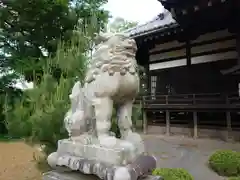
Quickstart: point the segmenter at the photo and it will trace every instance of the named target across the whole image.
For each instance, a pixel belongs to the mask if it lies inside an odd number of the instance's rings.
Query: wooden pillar
[[[227,141],[231,140],[229,138],[229,134],[232,130],[231,127],[232,129],[231,124],[231,115],[230,111],[227,111],[226,114],[226,123],[227,127],[226,132],[226,141]],[[228,96],[226,96],[226,101],[227,107],[229,105]]]
[[[231,123],[231,113],[232,112],[228,111],[226,113],[226,126],[227,124],[226,133],[226,137],[225,137],[227,142],[228,140],[229,142],[230,138],[229,134],[230,134],[232,130]],[[226,104],[228,107],[229,103],[228,96],[226,96]]]
[[[194,73],[192,73],[191,60],[191,49],[190,40],[186,40],[186,56],[187,72],[188,76],[187,77],[187,91],[186,93],[192,94],[193,92],[194,85],[193,87],[193,85],[194,77],[192,77]]]
[[[197,113],[195,110],[193,113],[193,138],[198,138],[198,120]]]
[[[231,114],[228,110],[226,113],[227,128],[226,131],[226,141],[229,141],[230,139],[229,133],[230,134],[232,130],[231,123]]]
[[[149,65],[148,63],[146,66],[145,64],[145,71],[147,78],[146,77],[147,83],[146,81],[147,89],[147,94],[151,94],[151,75]]]
[[[166,112],[166,118],[165,116],[166,120],[166,135],[169,136],[170,134],[170,113],[167,109]],[[165,103],[168,104],[168,95],[166,95],[165,98],[166,102],[165,100]]]
[[[149,53],[148,46],[146,47],[144,47],[142,51],[143,51],[143,54],[141,55],[145,62],[144,66],[145,72],[144,71],[145,75],[145,81],[146,81],[145,83],[147,87],[146,86],[147,92],[144,92],[144,95],[149,95],[149,92],[151,92],[151,77],[149,65]],[[147,114],[145,110],[144,111],[144,107],[142,111],[143,113],[143,130],[144,134],[147,134],[148,128],[148,123]],[[145,102],[144,98],[142,98],[142,106],[144,106]]]
[[[198,138],[198,116],[196,115],[198,115],[197,111],[194,111],[193,114],[193,138],[196,138],[194,139]],[[193,105],[195,105],[196,104],[195,95],[194,93],[193,98]]]
[[[237,64],[240,65],[240,32],[237,31],[236,36],[236,49],[238,54],[238,58],[236,59],[238,59]]]
[[[170,113],[167,109],[166,114],[166,135],[169,136],[170,134]]]
[[[188,68],[191,64],[191,51],[190,40],[187,40],[186,43],[186,56],[187,66]]]
[[[147,127],[148,129],[147,124],[147,118],[146,111],[143,110],[143,133],[146,134],[147,134]]]
[[[237,60],[237,64],[240,65],[240,31],[238,30],[236,34],[236,48],[238,55]],[[240,81],[238,81],[238,91],[240,97]]]

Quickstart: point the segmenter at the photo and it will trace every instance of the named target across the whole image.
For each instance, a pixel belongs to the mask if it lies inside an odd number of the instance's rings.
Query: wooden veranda
[[[143,128],[145,133],[149,132],[148,131],[148,125],[159,126],[165,129],[163,134],[171,135],[171,126],[180,126],[189,128],[189,132],[194,138],[198,138],[198,132],[199,128],[205,127],[208,129],[220,130],[224,131],[224,139],[229,139],[229,137],[233,131],[240,131],[240,122],[238,119],[238,112],[240,112],[240,98],[238,93],[232,93],[224,94],[220,93],[202,94],[184,94],[164,95],[157,93],[155,94],[142,95],[137,98],[136,103],[141,102],[144,116],[143,119]],[[208,120],[205,115],[205,121],[199,121],[199,118],[205,113],[215,113],[220,115],[216,121],[211,120],[213,119]],[[184,114],[184,115],[180,120],[179,117]]]

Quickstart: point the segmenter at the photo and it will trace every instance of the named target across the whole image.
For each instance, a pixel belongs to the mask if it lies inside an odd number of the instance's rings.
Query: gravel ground
[[[158,167],[169,168],[184,168],[190,172],[193,176],[195,180],[223,180],[224,178],[219,176],[215,173],[210,170],[207,166],[208,157],[215,151],[219,149],[230,149],[240,151],[240,143],[229,143],[217,140],[201,139],[196,140],[187,138],[175,137],[158,136],[148,135],[143,135],[145,142],[146,148],[148,152],[155,155],[158,160],[157,165]]]
[[[0,180],[17,180],[15,179],[22,180],[41,180],[41,173],[37,170],[34,159],[34,154],[38,155],[39,152],[34,148],[29,146],[22,142],[0,142],[0,164],[1,162],[0,169]]]

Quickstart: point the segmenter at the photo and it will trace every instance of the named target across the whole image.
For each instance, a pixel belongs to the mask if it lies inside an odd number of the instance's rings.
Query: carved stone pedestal
[[[58,147],[57,151],[53,153],[48,156],[48,163],[53,169],[57,170],[62,169],[66,169],[72,171],[79,171],[84,174],[95,175],[99,178],[103,180],[136,180],[147,175],[151,174],[152,170],[156,168],[156,158],[148,155],[144,155],[144,146],[139,135],[135,133],[132,133],[127,137],[128,141],[124,140],[117,139],[113,137],[108,138],[111,139],[116,140],[112,147],[105,147],[99,144],[95,140],[92,136],[87,134],[72,138],[73,139],[64,139],[58,141]]]
[[[100,180],[97,176],[89,175],[85,175],[81,173],[75,172],[61,172],[53,171],[49,171],[43,175],[43,180]],[[149,175],[147,176],[140,179],[142,180],[162,180],[164,179],[159,176],[155,176]]]
[[[57,170],[61,169],[62,170],[66,169],[72,171],[77,171],[83,173],[83,174],[94,175],[103,180],[136,180],[140,178],[151,174],[152,170],[156,168],[156,161],[155,157],[151,156],[143,155],[139,155],[132,163],[125,165],[115,165],[97,161],[95,160],[91,160],[74,156],[67,155],[59,157],[58,156],[57,158],[57,153],[50,155],[53,156],[48,158],[51,159],[49,158],[53,159],[49,161],[53,168]],[[55,158],[55,163],[54,161]]]

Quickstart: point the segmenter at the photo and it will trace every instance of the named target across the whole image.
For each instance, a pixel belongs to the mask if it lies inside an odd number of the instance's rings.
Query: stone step
[[[89,175],[93,174],[99,177],[100,179],[105,180],[136,180],[142,177],[149,175],[156,167],[156,160],[155,156],[141,155],[132,162],[132,163],[125,166],[115,166],[113,165],[86,159],[81,158],[68,155],[58,157],[57,153],[52,153],[48,158],[48,162],[53,169],[58,170],[64,171],[67,170],[78,171],[85,174],[89,174]]]

